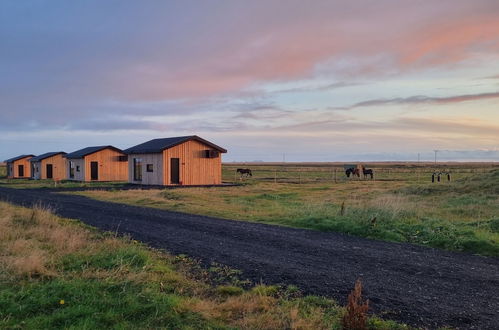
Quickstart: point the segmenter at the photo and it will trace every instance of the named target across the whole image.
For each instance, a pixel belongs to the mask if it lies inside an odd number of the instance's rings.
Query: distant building
[[[130,148],[123,151],[129,155],[128,164],[129,182],[138,184],[151,185],[206,185],[221,184],[222,180],[221,154],[227,152],[227,150],[197,136],[183,136],[181,137],[175,137],[154,139]]]
[[[5,160],[7,167],[7,178],[31,178],[31,168],[29,160],[35,155],[22,155]]]
[[[109,146],[99,146],[89,147],[64,155],[67,160],[66,167],[66,177],[68,180],[81,181],[127,181],[128,175],[127,155],[117,148]]]
[[[60,151],[58,152],[50,152],[34,157],[29,160],[31,164],[31,177],[34,179],[52,179],[57,181],[62,180],[66,178],[66,159],[64,158],[65,152]]]

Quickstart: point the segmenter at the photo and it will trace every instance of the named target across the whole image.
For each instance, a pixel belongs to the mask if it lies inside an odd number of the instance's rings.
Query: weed
[[[351,330],[362,330],[367,329],[367,314],[369,307],[369,300],[365,301],[362,297],[362,285],[360,280],[357,280],[355,284],[354,290],[349,294],[348,298],[348,302],[346,308],[346,312],[342,319],[342,324],[344,329]]]

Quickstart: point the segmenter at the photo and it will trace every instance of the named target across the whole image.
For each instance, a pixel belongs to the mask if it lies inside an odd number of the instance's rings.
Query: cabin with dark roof
[[[35,155],[22,155],[12,158],[5,160],[7,167],[7,178],[31,178],[31,168],[29,160]]]
[[[43,179],[52,179],[57,181],[62,180],[66,178],[66,159],[64,158],[65,152],[60,151],[58,152],[50,152],[34,157],[29,160],[31,164],[31,177],[36,180]]]
[[[66,167],[66,178],[69,180],[90,182],[91,181],[128,181],[128,175],[127,155],[121,150],[115,147],[109,146],[97,146],[84,148],[68,154],[64,156],[67,160]]]
[[[221,184],[222,180],[221,154],[227,152],[227,150],[199,137],[195,136],[188,136],[154,139],[123,151],[128,154],[128,170],[129,176],[128,181],[132,183],[148,185],[206,185]]]

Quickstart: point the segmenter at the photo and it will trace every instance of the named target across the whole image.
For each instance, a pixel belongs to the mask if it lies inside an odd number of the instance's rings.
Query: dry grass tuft
[[[360,280],[357,280],[355,284],[354,290],[349,294],[348,298],[348,302],[346,308],[346,312],[342,320],[342,325],[345,330],[362,330],[367,329],[367,314],[369,307],[369,301],[364,301],[362,297],[362,285]]]
[[[16,276],[24,277],[45,276],[57,276],[53,261],[60,257],[71,253],[89,244],[89,233],[82,228],[65,225],[48,209],[39,204],[30,209],[15,207],[1,201],[0,206],[0,225],[2,229],[0,236],[0,249],[5,252],[0,257],[0,266],[10,270]]]

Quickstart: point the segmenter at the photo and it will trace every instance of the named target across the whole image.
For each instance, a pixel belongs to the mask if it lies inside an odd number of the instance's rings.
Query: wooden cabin
[[[35,155],[21,155],[4,161],[7,166],[7,178],[31,178],[31,168],[29,160]]]
[[[66,178],[69,180],[90,182],[91,181],[128,181],[128,175],[127,155],[121,150],[112,146],[95,146],[86,148],[64,155],[67,160],[66,167]]]
[[[155,139],[124,150],[128,155],[128,170],[129,176],[128,181],[132,183],[148,185],[206,185],[221,184],[222,180],[221,154],[228,151],[212,143],[197,136],[183,136],[181,137],[175,137]]]
[[[66,159],[64,158],[65,152],[59,151],[61,152],[50,152],[34,157],[29,160],[31,164],[31,177],[36,180],[43,179],[52,179],[57,181],[62,180],[66,178]]]

